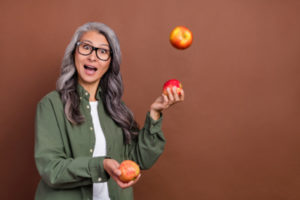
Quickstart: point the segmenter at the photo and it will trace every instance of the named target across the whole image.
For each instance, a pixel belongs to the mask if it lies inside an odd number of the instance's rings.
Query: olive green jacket
[[[80,105],[80,110],[85,118],[85,122],[80,125],[73,125],[66,119],[62,102],[58,92],[54,91],[45,96],[39,103],[37,107],[35,130],[35,158],[36,164],[41,180],[38,186],[35,197],[36,200],[92,200],[92,184],[100,182],[108,182],[109,195],[111,200],[133,200],[133,195],[132,188],[121,189],[116,183],[105,171],[103,167],[103,161],[106,157],[92,157],[95,143],[95,136],[89,104],[89,93],[79,85],[77,90],[81,100]],[[111,118],[107,113],[100,98],[100,91],[97,91],[98,109],[100,123],[106,139],[107,157],[111,157],[119,162],[128,159],[137,162],[142,170],[150,168],[156,161],[162,153],[165,145],[165,139],[161,129],[162,117],[155,121],[147,114],[144,126],[139,133],[137,141],[133,141],[129,144],[124,144],[124,136],[122,130]]]

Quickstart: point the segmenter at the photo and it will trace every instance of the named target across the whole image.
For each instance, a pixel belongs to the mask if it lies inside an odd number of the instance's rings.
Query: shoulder
[[[39,103],[40,104],[52,104],[54,106],[58,106],[62,105],[62,101],[59,93],[55,90],[53,91],[52,91],[47,94],[43,97],[42,98]]]

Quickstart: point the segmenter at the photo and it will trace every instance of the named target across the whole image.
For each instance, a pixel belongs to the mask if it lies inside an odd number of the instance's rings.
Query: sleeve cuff
[[[161,131],[162,125],[163,115],[161,112],[160,118],[158,120],[154,120],[150,115],[150,112],[148,112],[146,116],[145,127],[147,129],[149,129],[150,133],[153,134],[157,133],[157,132]]]
[[[93,183],[105,182],[109,179],[109,175],[104,169],[103,164],[103,160],[107,157],[94,157],[96,158],[92,158],[89,162],[89,169],[91,177]]]

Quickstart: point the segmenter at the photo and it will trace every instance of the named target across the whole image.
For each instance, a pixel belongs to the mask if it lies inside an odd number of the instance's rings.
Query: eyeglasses
[[[97,58],[103,61],[106,61],[111,57],[112,51],[108,49],[102,48],[97,48],[87,43],[83,42],[77,42],[76,44],[79,54],[86,56],[91,54],[94,50],[96,53]]]

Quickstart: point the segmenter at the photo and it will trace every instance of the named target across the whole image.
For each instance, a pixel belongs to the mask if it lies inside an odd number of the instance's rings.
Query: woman
[[[79,200],[83,199],[106,200],[121,200],[133,199],[132,187],[140,178],[125,184],[119,178],[120,174],[119,163],[127,159],[137,162],[141,169],[148,169],[154,164],[163,151],[165,143],[165,139],[161,129],[162,117],[162,111],[175,103],[183,101],[185,95],[178,96],[176,92],[168,90],[168,96],[163,94],[156,99],[150,107],[150,111],[147,114],[144,127],[140,130],[131,112],[121,100],[123,88],[120,70],[121,54],[118,40],[114,32],[104,24],[94,22],[85,24],[77,29],[65,53],[62,64],[61,74],[57,82],[57,89],[44,97],[38,104],[36,118],[36,128],[35,157],[37,168],[41,176],[35,199],[40,200]]]

